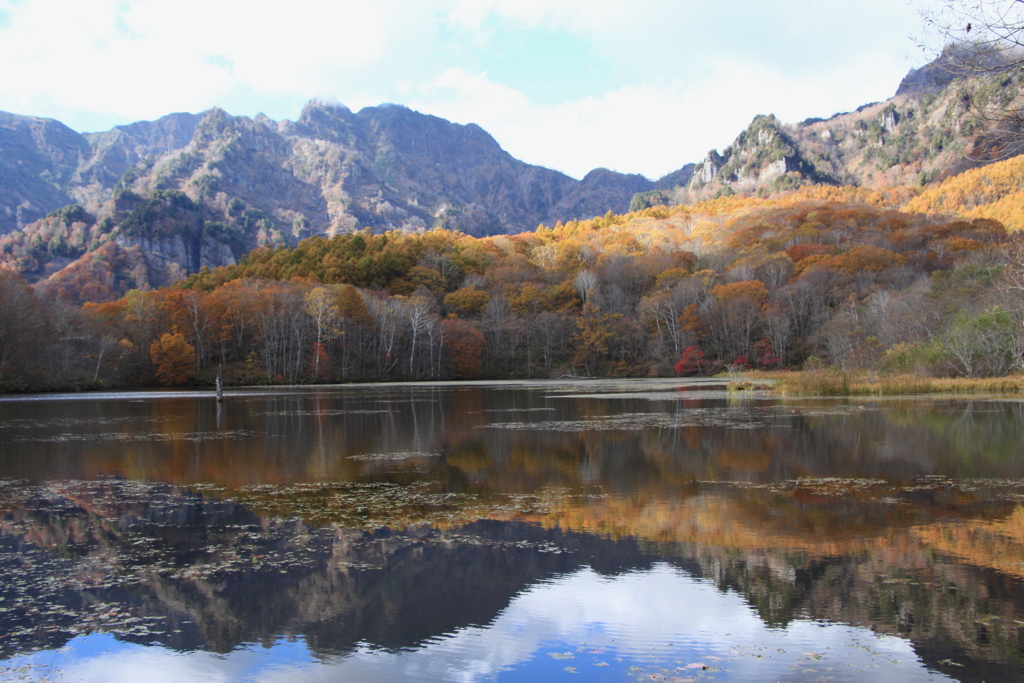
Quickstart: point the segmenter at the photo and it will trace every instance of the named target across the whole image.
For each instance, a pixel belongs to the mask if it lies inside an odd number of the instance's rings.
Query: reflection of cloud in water
[[[26,670],[17,680],[33,680],[74,681],[78,683],[138,683],[139,679],[151,683],[180,683],[184,681],[262,681],[277,680],[277,672],[289,669],[297,664],[311,664],[314,660],[302,642],[279,642],[269,649],[259,648],[238,650],[226,656],[207,652],[181,653],[161,647],[150,647],[119,642],[108,636],[94,635],[77,639],[68,647],[53,653],[44,653],[17,659],[18,664],[28,663],[35,676]],[[58,669],[60,673],[52,672],[51,667]]]
[[[488,627],[470,627],[429,641],[417,649],[389,652],[363,647],[346,656],[315,661],[300,643],[278,643],[268,649],[254,646],[225,656],[206,653],[181,654],[162,648],[120,645],[112,653],[77,645],[87,639],[74,640],[68,649],[12,659],[6,665],[50,665],[61,669],[66,679],[84,683],[134,681],[143,677],[149,682],[196,680],[324,683],[338,681],[487,681],[532,662],[531,667],[551,666],[559,674],[566,664],[575,667],[586,681],[589,677],[623,679],[630,675],[666,671],[683,678],[694,673],[685,667],[700,663],[725,669],[730,681],[811,680],[826,674],[836,681],[859,681],[869,677],[878,683],[951,679],[925,669],[907,640],[875,634],[866,628],[797,620],[785,628],[768,628],[736,592],[721,593],[711,583],[695,579],[664,563],[651,569],[607,578],[588,568],[534,586],[521,593]]]

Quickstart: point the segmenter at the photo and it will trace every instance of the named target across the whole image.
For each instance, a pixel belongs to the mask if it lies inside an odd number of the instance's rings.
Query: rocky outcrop
[[[417,231],[440,226],[478,236],[534,230],[538,225],[628,211],[633,195],[687,183],[693,166],[689,165],[655,183],[641,176],[596,169],[581,180],[513,158],[480,126],[456,124],[393,104],[353,112],[343,105],[315,100],[308,103],[296,121],[274,121],[265,116],[233,116],[218,107],[199,114],[180,113],[82,136],[55,121],[6,114],[0,118],[0,264],[34,280],[102,270],[101,263],[124,275],[124,286],[157,286],[205,267],[228,264],[253,247],[292,244],[313,234],[332,235],[359,229]],[[73,203],[90,218],[84,227],[53,217]],[[88,254],[111,241],[114,247],[93,259]]]
[[[119,235],[114,240],[115,244],[124,251],[136,249],[142,254],[146,266],[148,283],[153,287],[167,286],[205,267],[212,268],[236,264],[236,260],[229,245],[218,241],[210,236],[203,236],[198,244],[198,249],[188,244],[183,236],[175,235],[159,238],[128,236]]]
[[[753,191],[763,187],[783,189],[794,181],[800,185],[799,179],[811,182],[835,182],[829,169],[818,164],[801,150],[788,128],[773,116],[756,116],[751,124],[720,156],[716,150],[710,151],[704,161],[697,165],[689,183],[690,189],[699,190],[706,185],[717,183],[721,186],[728,185],[738,190]]]
[[[696,165],[690,179],[689,184],[696,187],[712,182],[717,177],[719,172],[724,164],[725,160],[716,150],[710,150],[704,159]]]
[[[696,167],[696,163],[686,163],[683,167],[664,176],[655,182],[655,190],[670,190],[679,187],[684,187],[688,185],[694,173]]]
[[[966,57],[949,49],[939,59],[906,75],[895,96],[884,102],[869,103],[852,112],[839,113],[827,119],[812,118],[796,124],[782,122],[770,115],[757,117],[721,155],[713,149],[696,167],[685,190],[665,194],[671,203],[685,203],[712,197],[728,191],[765,194],[811,184],[851,185],[878,188],[897,186],[915,187],[1024,150],[1018,127],[1012,121],[979,119],[964,98],[968,95],[983,100],[1021,101],[1024,78],[998,73],[998,64],[992,76],[964,80]]]
[[[274,121],[264,116],[236,117],[216,108],[200,114],[179,113],[83,136],[54,121],[5,114],[0,121],[0,148],[8,168],[1,168],[0,235],[17,229],[73,201],[100,217],[105,216],[116,188],[128,188],[144,198],[157,190],[180,189],[194,198],[237,200],[265,213],[287,242],[313,234],[331,234],[358,228],[419,230],[441,225],[476,235],[528,231],[540,224],[626,211],[633,194],[663,186],[642,177],[597,168],[582,180],[514,159],[480,126],[455,124],[396,105],[371,106],[356,113],[339,104],[311,100],[296,121]]]
[[[76,198],[84,203],[98,194],[115,186],[129,169],[154,155],[166,153],[185,147],[190,141],[201,116],[187,113],[177,113],[165,116],[155,121],[144,121],[122,126],[118,126],[107,132],[87,134],[85,138],[90,147],[90,154],[77,169],[73,185]]]
[[[1019,62],[1022,53],[1020,49],[1007,52],[969,43],[965,43],[958,45],[948,45],[936,59],[920,68],[911,69],[901,82],[895,96],[933,94],[939,93],[956,80],[974,75],[997,72],[1003,67],[1011,67]]]

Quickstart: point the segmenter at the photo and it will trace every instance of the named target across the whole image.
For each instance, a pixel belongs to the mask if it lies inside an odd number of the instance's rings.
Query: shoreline
[[[744,373],[740,382],[751,383],[770,381],[775,383],[779,393],[788,396],[893,396],[921,394],[1005,394],[1024,393],[1024,375],[1013,375],[989,378],[939,378],[920,375],[884,375],[846,372],[833,368],[823,370],[777,371]]]

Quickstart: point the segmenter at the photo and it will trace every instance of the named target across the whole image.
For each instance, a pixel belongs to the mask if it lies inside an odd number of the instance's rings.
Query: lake
[[[783,398],[764,392],[734,392],[708,380],[595,380],[581,381],[364,385],[233,390],[220,405],[209,391],[157,391],[0,397],[0,681],[411,681],[1020,681],[1024,669],[1024,402],[1013,397]]]

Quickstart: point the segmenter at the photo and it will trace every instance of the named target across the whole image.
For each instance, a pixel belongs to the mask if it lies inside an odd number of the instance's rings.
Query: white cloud
[[[380,60],[389,47],[387,26],[400,8],[394,3],[294,1],[285,12],[281,4],[255,0],[244,5],[228,0],[135,0],[128,5],[117,0],[94,0],[90,2],[66,2],[58,13],[47,3],[31,2],[5,5],[11,21],[0,32],[0,63],[18,67],[6,70],[0,85],[0,107],[33,114],[47,108],[113,112],[130,117],[158,116],[173,111],[208,108],[233,90],[248,89],[268,96],[291,95],[304,99],[336,89],[339,82]]]
[[[626,38],[630,28],[639,23],[649,24],[651,19],[664,18],[667,13],[673,20],[681,14],[686,14],[695,3],[681,2],[670,5],[656,0],[636,0],[630,3],[624,3],[617,0],[456,0],[448,15],[451,21],[469,30],[481,31],[488,19],[517,22],[528,27],[562,28],[584,33],[597,37],[614,33]]]
[[[893,94],[899,79],[880,83],[856,78],[857,73],[878,71],[885,65],[872,55],[840,71],[807,77],[791,77],[766,67],[726,60],[713,63],[708,76],[692,81],[643,82],[596,95],[552,105],[534,104],[522,92],[491,81],[487,74],[471,74],[459,69],[449,69],[408,97],[409,107],[462,123],[476,123],[492,134],[515,157],[581,177],[596,166],[626,172],[639,172],[655,178],[679,168],[685,163],[699,161],[710,148],[724,149],[757,114],[773,114],[790,123],[812,116],[826,116]]]
[[[618,0],[456,0],[446,17],[467,32],[485,35],[497,25],[506,24],[529,29],[559,29],[587,37],[598,50],[612,57],[617,64],[628,64],[648,74],[688,74],[708,61],[723,58],[741,59],[763,63],[789,59],[792,67],[799,61],[809,70],[819,70],[823,65],[858,60],[862,54],[881,51],[919,56],[908,36],[921,26],[918,9],[908,4],[881,0],[864,0],[856,6],[800,0],[778,0],[772,3],[756,2],[714,3],[690,0],[667,3],[662,0],[634,0],[628,4]],[[927,6],[930,0],[921,0],[917,4]]]
[[[184,110],[199,111],[219,104],[237,115],[264,111],[273,117],[295,117],[304,101],[316,97],[338,100],[354,108],[391,100],[459,122],[478,122],[514,156],[580,176],[597,166],[658,176],[702,157],[709,148],[726,146],[756,113],[775,113],[785,121],[825,115],[890,95],[909,65],[903,57],[914,50],[906,36],[916,24],[914,11],[889,0],[866,0],[856,9],[802,0],[726,5],[692,1],[546,0],[436,0],[428,3],[295,0],[287,5],[257,0],[242,5],[232,0],[96,0],[49,2],[41,0],[0,0],[0,63],[17,66],[0,72],[0,109],[59,118],[76,127],[122,123]],[[546,91],[558,93],[558,83],[573,83],[578,64],[517,64],[515,51],[495,57],[490,48],[495,35],[515,36],[541,30],[545,41],[571,35],[590,47],[609,73],[587,80],[588,95],[531,100],[529,68],[546,68],[557,75]],[[517,86],[488,76],[486,64],[498,59]]]

